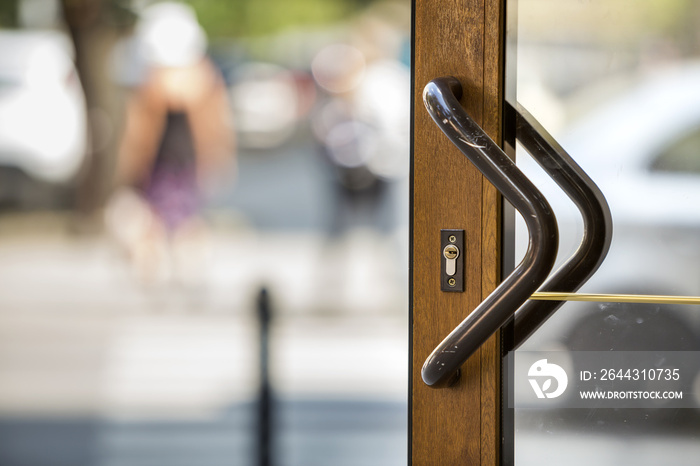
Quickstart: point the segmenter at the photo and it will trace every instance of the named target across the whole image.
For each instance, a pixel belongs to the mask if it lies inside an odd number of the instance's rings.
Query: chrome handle
[[[461,85],[454,77],[442,77],[427,83],[423,93],[424,103],[432,118],[443,132],[523,216],[530,235],[530,241],[525,257],[512,273],[443,340],[427,359],[422,368],[422,378],[427,385],[434,387],[448,386],[457,379],[460,367],[496,330],[500,328],[543,282],[553,267],[558,247],[558,235],[556,221],[553,211],[544,197],[505,154],[463,110],[458,100],[461,95]]]

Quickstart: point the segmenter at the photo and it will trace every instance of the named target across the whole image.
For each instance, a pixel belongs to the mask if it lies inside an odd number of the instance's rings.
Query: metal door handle
[[[424,363],[421,376],[426,384],[433,387],[449,386],[457,380],[460,366],[499,328],[505,324],[547,278],[554,264],[558,247],[558,233],[554,213],[544,197],[510,159],[463,110],[458,100],[461,96],[461,85],[454,77],[443,77],[432,81],[424,88],[423,99],[431,117],[445,134],[523,216],[530,236],[528,249],[523,260],[505,280],[441,342]],[[507,104],[506,112],[515,112],[516,136],[544,169],[571,198],[582,212],[585,227],[589,229],[576,253],[545,284],[546,289],[562,287],[574,291],[593,274],[602,261],[609,247],[611,218],[608,206],[601,192],[583,171],[523,108],[514,109]],[[544,307],[541,302],[528,302],[516,316],[516,344],[520,344],[560,307],[562,302],[549,302]]]
[[[509,276],[446,337],[427,359],[422,368],[422,378],[427,385],[435,387],[449,386],[458,378],[460,367],[496,330],[500,328],[540,285],[546,279],[555,261],[558,245],[558,234],[555,216],[550,206],[544,197],[507,156],[463,110],[458,100],[461,95],[461,85],[454,77],[437,78],[427,84],[423,93],[424,103],[432,118],[446,135],[522,215],[529,230],[530,242],[524,259]]]
[[[610,247],[612,236],[612,218],[609,206],[603,194],[595,183],[571,157],[537,121],[530,113],[519,104],[514,107],[506,102],[506,121],[515,121],[516,129],[516,138],[575,204],[580,212],[583,220],[583,236],[580,244],[575,252],[544,284],[538,291],[571,293],[577,291],[597,270],[602,263]],[[516,312],[513,329],[514,339],[512,349],[518,349],[565,301],[537,301],[529,300]]]

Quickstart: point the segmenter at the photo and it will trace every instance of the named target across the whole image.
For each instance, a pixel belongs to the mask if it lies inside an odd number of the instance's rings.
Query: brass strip
[[[700,297],[687,296],[649,295],[606,294],[574,293],[546,292],[536,292],[531,295],[530,299],[537,300],[562,301],[576,301],[597,302],[620,303],[670,304],[700,305]]]

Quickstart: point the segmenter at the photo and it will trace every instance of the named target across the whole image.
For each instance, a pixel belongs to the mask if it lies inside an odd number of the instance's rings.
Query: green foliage
[[[185,0],[196,10],[200,23],[211,37],[225,37],[258,36],[278,32],[292,26],[298,27],[323,25],[346,19],[351,14],[368,3],[368,0]]]
[[[128,28],[134,25],[137,19],[135,12],[131,8],[131,4],[130,0],[107,0],[108,2],[106,10],[107,21],[119,28]]]
[[[18,0],[0,0],[0,28],[13,28],[18,26]]]

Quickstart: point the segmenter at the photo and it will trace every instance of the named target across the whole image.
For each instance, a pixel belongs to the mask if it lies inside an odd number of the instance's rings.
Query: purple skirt
[[[158,164],[151,176],[144,192],[146,198],[156,216],[161,220],[168,232],[173,232],[185,223],[198,215],[201,209],[201,202],[197,183],[195,165],[183,166],[168,166],[164,164]]]

